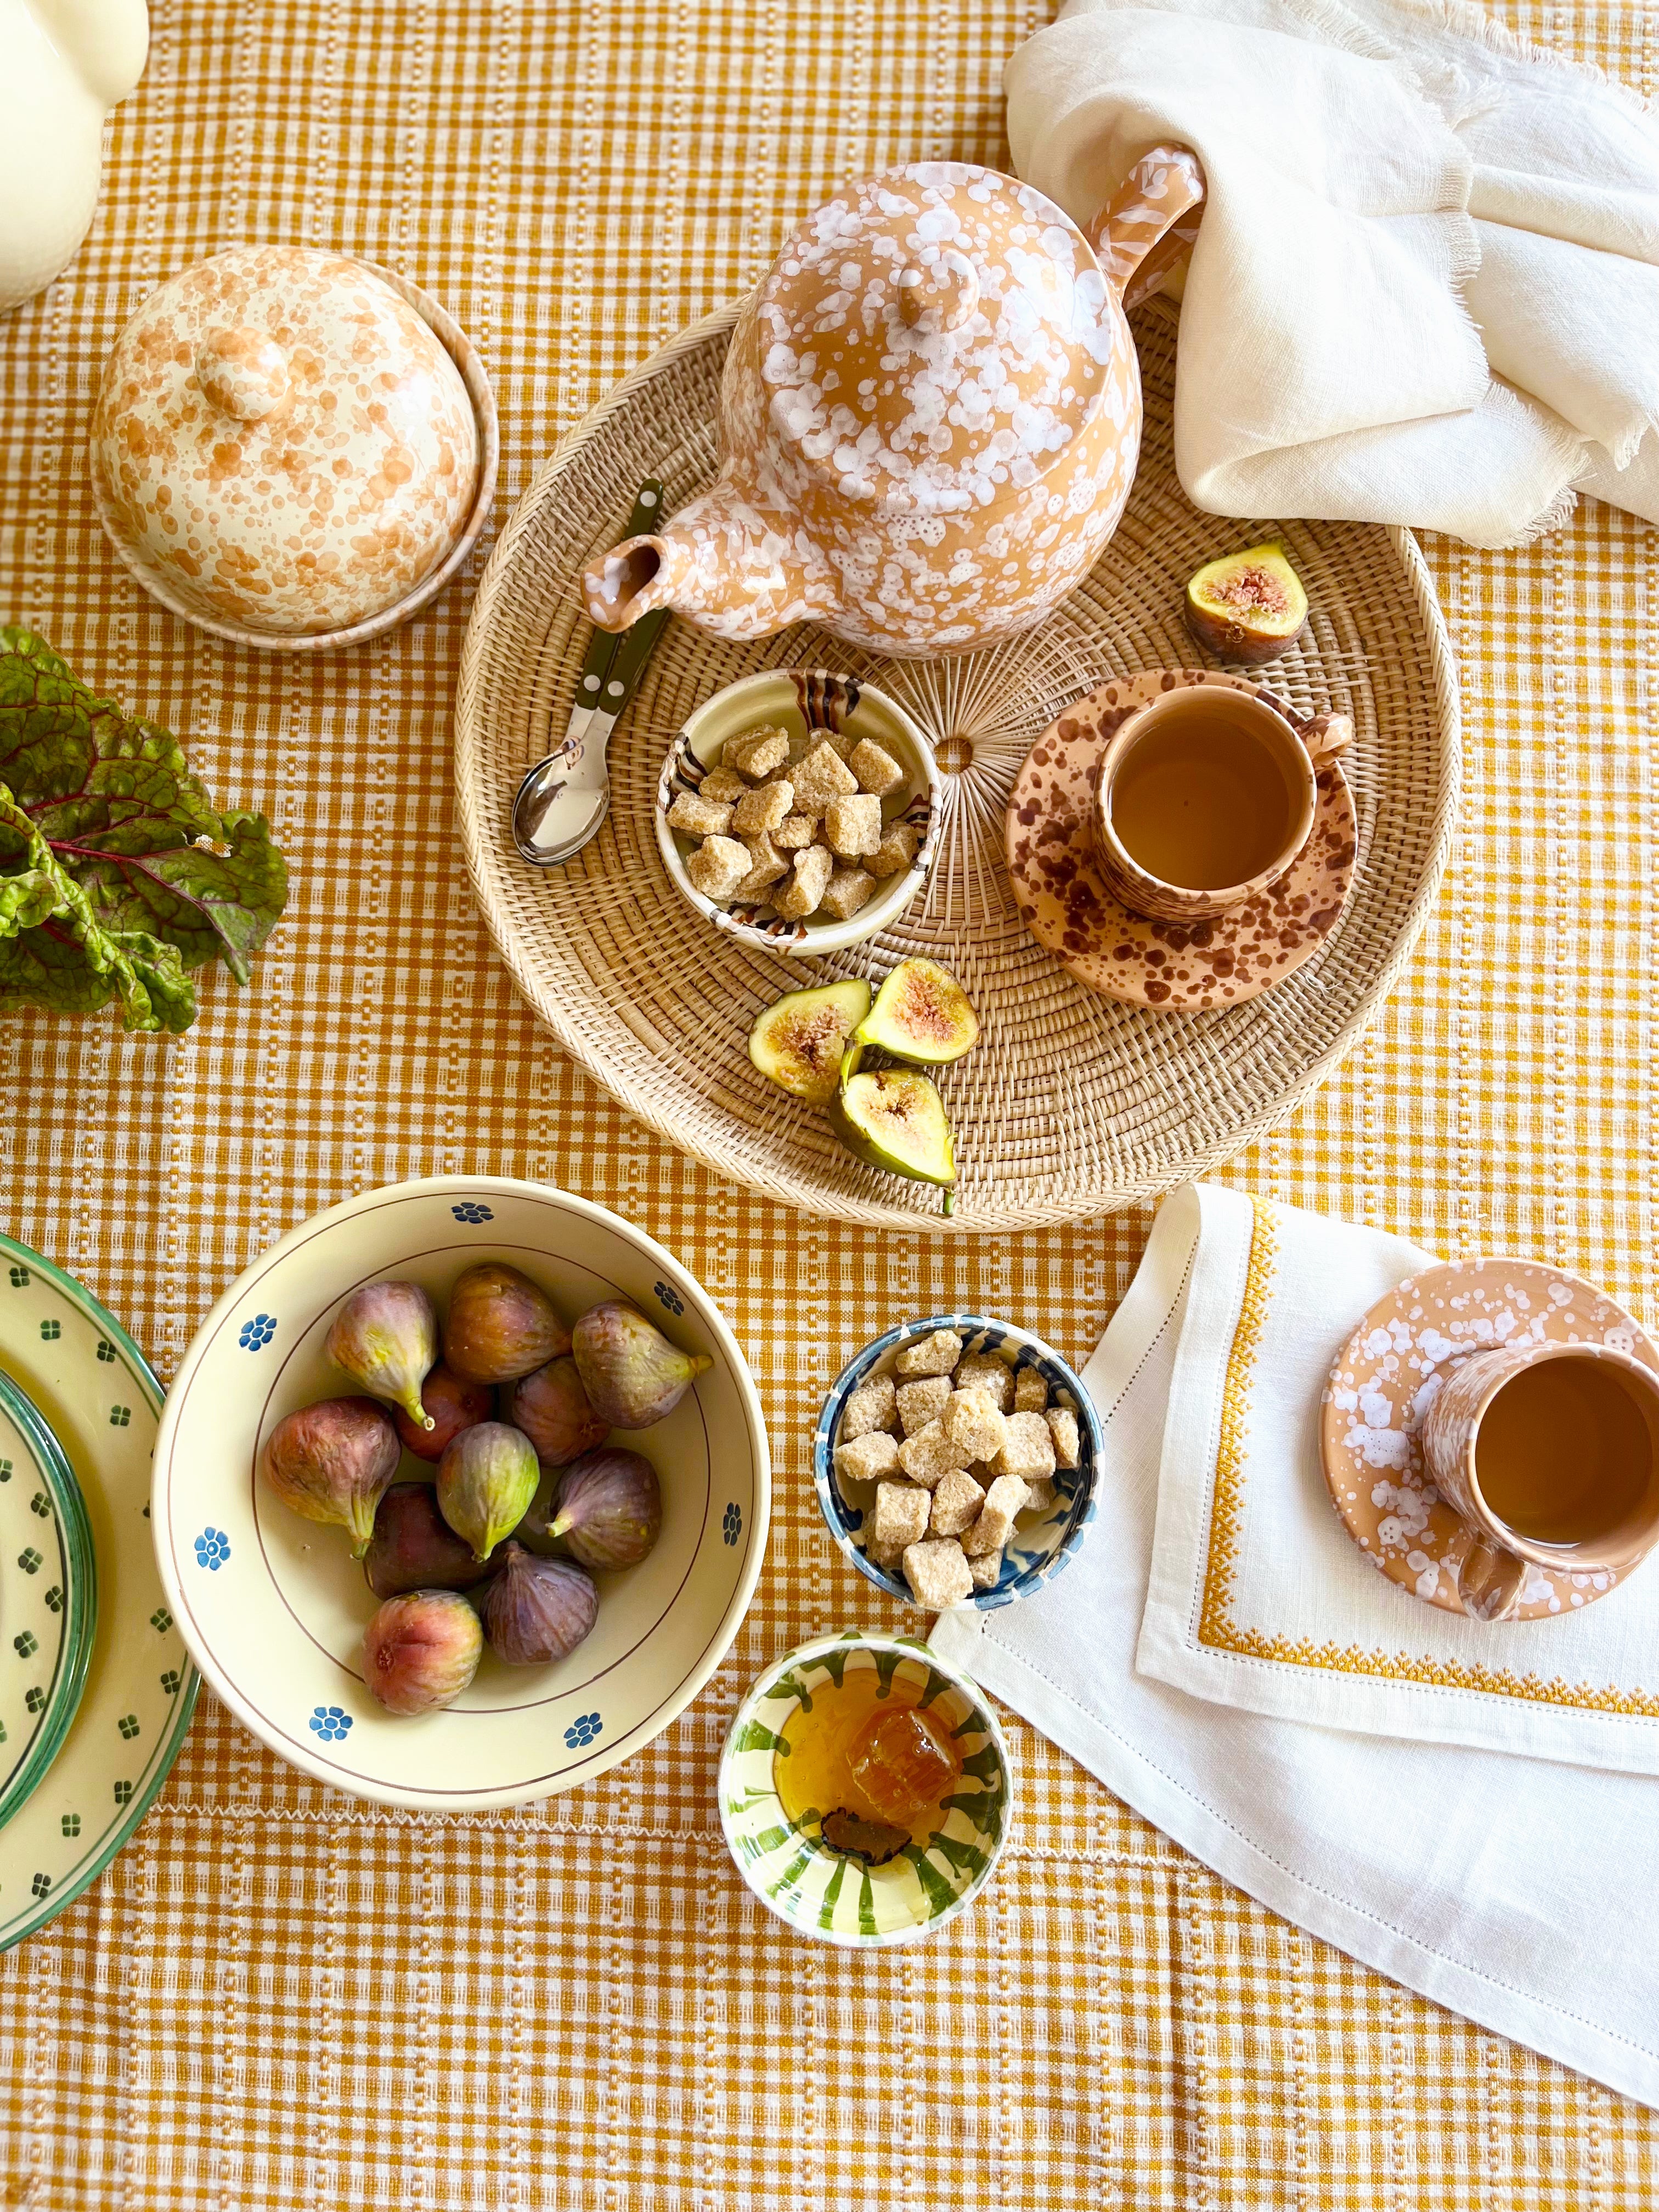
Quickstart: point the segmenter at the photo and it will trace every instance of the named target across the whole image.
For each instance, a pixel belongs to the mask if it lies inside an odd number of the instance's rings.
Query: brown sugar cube
[[[874,1430],[853,1441],[838,1444],[833,1455],[836,1476],[842,1481],[867,1481],[896,1471],[898,1462],[898,1443],[886,1430]]]
[[[685,860],[686,876],[696,890],[710,899],[720,902],[730,899],[753,866],[752,856],[745,844],[722,836],[713,836]]]
[[[728,803],[717,803],[699,793],[682,793],[669,809],[667,817],[670,826],[698,838],[726,835],[732,823],[733,807]]]
[[[1002,1548],[1012,1529],[1017,1514],[1024,1507],[1026,1484],[1018,1476],[1004,1474],[994,1480],[984,1497],[980,1516],[962,1540],[966,1554],[973,1556]]]
[[[932,1500],[929,1492],[906,1482],[882,1480],[878,1486],[875,1503],[860,1531],[867,1550],[896,1554],[925,1537],[928,1528]]]
[[[1055,1468],[1055,1455],[1047,1421],[1038,1413],[1017,1411],[1005,1419],[1006,1437],[1001,1450],[992,1462],[995,1476],[1028,1482],[1052,1477]]]
[[[1045,1417],[1053,1442],[1056,1465],[1062,1468],[1076,1468],[1079,1464],[1079,1438],[1078,1416],[1068,1407],[1051,1407],[1045,1409]]]
[[[1046,1512],[1052,1507],[1059,1493],[1054,1482],[1047,1477],[1026,1483],[1026,1503],[1022,1510],[1027,1511],[1033,1510]]]
[[[846,866],[834,871],[824,890],[821,904],[822,910],[840,921],[849,920],[864,908],[876,889],[875,879],[860,866]]]
[[[951,1395],[950,1378],[944,1376],[932,1376],[898,1384],[895,1392],[896,1410],[904,1435],[909,1437],[940,1417]]]
[[[870,1375],[849,1396],[846,1403],[838,1431],[841,1442],[853,1442],[875,1430],[887,1427],[895,1417],[896,1387],[890,1376],[884,1374]]]
[[[786,781],[766,783],[745,792],[732,808],[731,828],[740,836],[747,836],[777,829],[793,810],[793,787]]]
[[[750,872],[733,895],[738,899],[757,899],[789,872],[790,857],[779,852],[769,836],[763,831],[744,841],[754,863]]]
[[[945,1474],[933,1492],[933,1508],[927,1532],[937,1536],[957,1536],[972,1525],[982,1510],[985,1493],[965,1471],[953,1469]]]
[[[722,750],[720,765],[736,771],[751,782],[758,782],[765,775],[789,759],[789,741],[786,733],[774,726],[762,726],[727,739]]]
[[[1048,1404],[1047,1384],[1040,1371],[1035,1367],[1027,1366],[1020,1368],[1016,1374],[1014,1389],[1014,1407],[1017,1412],[1042,1412]]]
[[[748,787],[742,778],[723,764],[709,769],[698,787],[697,795],[715,803],[731,803],[741,797]]]
[[[1006,1440],[1005,1417],[986,1392],[976,1389],[954,1389],[940,1418],[948,1437],[964,1450],[966,1462],[995,1460]]]
[[[854,860],[876,852],[882,839],[880,799],[863,794],[830,799],[824,810],[824,836],[831,849],[844,860]]]
[[[835,866],[833,856],[823,846],[813,845],[797,855],[789,882],[774,902],[780,914],[792,919],[805,919],[817,911]]]
[[[939,1421],[934,1420],[906,1438],[898,1447],[899,1465],[908,1477],[930,1490],[936,1486],[945,1473],[966,1467],[969,1455],[949,1441]]]
[[[1003,1561],[1003,1551],[1000,1548],[994,1552],[969,1558],[969,1564],[973,1585],[976,1590],[995,1588],[1000,1578]]]
[[[931,1610],[946,1610],[971,1595],[974,1582],[962,1545],[955,1540],[936,1540],[910,1544],[902,1555],[902,1570],[917,1603]]]
[[[954,1331],[941,1328],[923,1338],[906,1345],[896,1353],[893,1369],[897,1376],[906,1379],[921,1376],[950,1376],[962,1353],[962,1338]]]
[[[896,789],[904,781],[904,772],[890,754],[870,739],[862,739],[845,757],[862,791],[883,798]]]
[[[804,849],[815,842],[818,825],[817,818],[804,814],[790,813],[773,832],[774,841],[780,848],[793,852]]]
[[[794,769],[791,777],[796,810],[812,815],[823,815],[831,800],[857,793],[857,778],[828,744],[821,741]]]
[[[868,871],[878,879],[883,880],[906,871],[912,866],[921,836],[913,824],[901,821],[888,825],[874,854],[866,856]]]
[[[964,1355],[955,1370],[954,1386],[959,1391],[979,1389],[990,1396],[999,1411],[1006,1413],[1012,1409],[1013,1389],[1013,1372],[1006,1363],[994,1354]]]

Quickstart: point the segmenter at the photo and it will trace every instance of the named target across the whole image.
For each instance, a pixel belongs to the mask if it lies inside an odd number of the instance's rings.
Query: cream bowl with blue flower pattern
[[[964,1912],[986,1884],[1006,1838],[1011,1802],[1011,1778],[1006,1741],[990,1705],[969,1677],[914,1638],[848,1631],[802,1645],[764,1671],[740,1704],[722,1750],[717,1787],[723,1833],[739,1875],[761,1902],[803,1936],[848,1948],[882,1948],[931,1936]],[[915,1703],[944,1724],[962,1757],[961,1771],[926,1842],[915,1839],[885,1864],[872,1866],[830,1847],[821,1833],[822,1808],[791,1822],[774,1778],[776,1759],[791,1755],[784,1734],[793,1716],[862,1669],[873,1673],[884,1697],[900,1679],[918,1692]]]

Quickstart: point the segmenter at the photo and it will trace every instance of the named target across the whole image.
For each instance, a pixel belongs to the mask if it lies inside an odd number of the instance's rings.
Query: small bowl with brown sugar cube
[[[844,1368],[826,1399],[813,1439],[813,1477],[821,1509],[833,1537],[861,1573],[891,1595],[933,1613],[953,1608],[994,1609],[1040,1589],[1073,1557],[1095,1513],[1094,1492],[1103,1444],[1098,1416],[1079,1377],[1049,1345],[1014,1324],[980,1315],[951,1314],[902,1323],[864,1349]]]
[[[818,671],[773,670],[734,683],[696,708],[672,747],[659,781],[654,827],[665,866],[684,897],[719,928],[762,950],[815,957],[853,946],[875,935],[901,915],[926,880],[937,843],[942,786],[932,749],[917,724],[893,698],[859,678]]]

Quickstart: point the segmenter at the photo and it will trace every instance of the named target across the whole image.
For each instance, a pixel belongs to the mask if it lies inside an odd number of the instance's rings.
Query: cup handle
[[[1352,717],[1339,712],[1321,709],[1307,716],[1298,716],[1287,702],[1264,688],[1257,696],[1284,716],[1301,739],[1316,772],[1328,766],[1349,747],[1355,735]]]
[[[1203,169],[1196,155],[1186,149],[1162,144],[1144,155],[1085,231],[1103,270],[1127,312],[1160,289],[1191,248],[1201,219],[1206,187]]]
[[[1527,1562],[1478,1531],[1455,1571],[1457,1586],[1465,1611],[1478,1620],[1495,1623],[1511,1618],[1518,1605],[1527,1574]]]

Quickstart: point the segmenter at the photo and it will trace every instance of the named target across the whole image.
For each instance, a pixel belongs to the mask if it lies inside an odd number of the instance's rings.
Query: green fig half
[[[1183,607],[1188,629],[1200,644],[1222,659],[1254,666],[1272,661],[1290,648],[1306,627],[1310,605],[1305,590],[1280,545],[1268,542],[1201,566],[1188,582]]]
[[[853,1033],[856,1044],[882,1049],[900,1059],[924,1065],[946,1065],[963,1056],[979,1039],[980,1025],[973,1006],[957,979],[938,962],[915,956],[901,961],[881,987],[870,1010]]]
[[[750,1060],[762,1074],[789,1093],[815,1105],[827,1105],[837,1089],[840,1060],[849,1036],[871,1011],[869,983],[858,979],[819,988],[787,992],[757,1018],[750,1033],[748,1047]]]
[[[956,1179],[951,1129],[938,1091],[927,1078],[908,1068],[852,1073],[828,1108],[831,1125],[839,1139],[857,1157],[873,1167],[951,1189]]]

